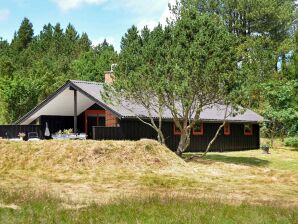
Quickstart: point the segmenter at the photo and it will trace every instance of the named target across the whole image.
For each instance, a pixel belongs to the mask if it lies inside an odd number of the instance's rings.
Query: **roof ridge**
[[[92,84],[98,85],[102,85],[105,83],[92,81],[77,80],[70,80],[70,82],[77,83]]]

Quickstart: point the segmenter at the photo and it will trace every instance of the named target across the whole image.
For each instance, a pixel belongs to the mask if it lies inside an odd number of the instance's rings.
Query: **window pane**
[[[251,130],[251,125],[247,124],[245,126],[245,132],[250,132]]]
[[[245,124],[244,127],[244,134],[247,135],[252,135],[252,125],[250,124]]]
[[[193,131],[196,132],[202,132],[202,127],[201,122],[200,124],[199,122],[195,124],[193,128]]]

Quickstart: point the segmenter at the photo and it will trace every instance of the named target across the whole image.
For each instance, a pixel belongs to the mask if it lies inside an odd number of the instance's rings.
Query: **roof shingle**
[[[123,118],[133,118],[137,116],[144,117],[148,117],[147,110],[143,106],[135,104],[131,102],[126,101],[122,101],[121,105],[116,103],[112,104],[103,100],[101,93],[103,90],[103,84],[101,83],[75,80],[71,80],[70,82],[97,100],[106,105],[106,107],[110,109],[118,114]],[[215,104],[206,108],[201,112],[200,119],[206,121],[220,121],[224,120],[226,105]],[[233,122],[261,122],[264,120],[262,116],[248,109],[247,108],[244,112],[235,116],[230,116],[225,120]],[[163,115],[163,119],[172,119],[172,115],[169,110],[165,110]],[[158,117],[157,113],[152,112],[153,117]],[[229,112],[230,110],[233,108],[229,108]]]

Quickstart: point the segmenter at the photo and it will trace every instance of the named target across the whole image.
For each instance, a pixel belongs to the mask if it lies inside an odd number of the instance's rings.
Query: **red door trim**
[[[85,113],[85,132],[87,135],[88,123],[88,119],[87,119],[89,114],[98,115],[102,114],[105,115],[105,110],[86,110]],[[98,117],[97,118],[97,127],[99,123]]]

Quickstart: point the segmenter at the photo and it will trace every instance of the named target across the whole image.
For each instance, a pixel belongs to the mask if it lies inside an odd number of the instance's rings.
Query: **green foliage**
[[[24,18],[19,29],[15,35],[12,41],[12,47],[15,51],[20,52],[25,49],[26,49],[33,39],[34,32],[32,23],[26,18]]]
[[[105,41],[93,48],[86,33],[79,34],[71,23],[64,31],[59,24],[47,24],[39,34],[34,35],[33,24],[25,17],[10,44],[0,37],[0,123],[12,122],[43,100],[69,79],[80,79],[94,81],[103,81],[103,72],[110,69],[111,64],[117,63],[118,67],[115,72],[119,85],[115,84],[117,91],[126,92],[126,97],[149,106],[154,102],[158,102],[156,114],[162,112],[167,104],[176,114],[175,107],[169,103],[178,101],[184,108],[189,108],[192,103],[192,93],[197,92],[198,99],[211,103],[210,90],[217,97],[225,95],[225,99],[257,111],[272,122],[266,126],[268,133],[273,131],[282,136],[297,134],[297,114],[298,44],[297,13],[294,0],[257,0],[253,1],[243,0],[181,0],[172,9],[176,21],[170,23],[165,27],[158,26],[152,31],[146,28],[139,32],[135,26],[131,27],[122,38],[119,58],[113,47]],[[169,94],[165,95],[159,94],[165,89]]]
[[[162,65],[165,65],[166,59],[161,53],[166,49],[162,48],[165,40],[164,32],[161,26],[159,25],[151,32],[146,26],[140,33],[135,26],[131,27],[122,39],[121,44],[121,51],[115,72],[115,80],[111,89],[106,86],[106,98],[109,99],[109,95],[113,92],[113,97],[118,96],[119,103],[123,102],[122,99],[125,99],[143,106],[148,115],[147,121],[143,120],[139,117],[142,121],[152,127],[157,133],[158,140],[163,144],[165,140],[161,128],[161,115],[164,109],[164,97],[160,94],[163,86],[161,80],[164,71]],[[159,122],[154,121],[152,117],[159,117]],[[148,117],[150,118],[150,122],[148,122]]]
[[[270,36],[274,38],[274,40],[279,41],[287,35],[288,29],[293,19],[294,15],[293,13],[295,1],[293,0],[256,0],[252,1],[246,0],[207,0],[209,1],[201,0],[193,0],[198,6],[200,12],[204,13],[221,15],[230,32],[234,33],[241,37],[249,37],[257,34],[261,36]],[[188,0],[182,0],[182,2],[191,2]]]
[[[183,132],[187,134],[191,127],[187,125],[189,117],[198,117],[203,106],[218,102],[223,102],[241,105],[258,111],[267,119],[274,120],[274,129],[284,134],[295,134],[297,130],[297,125],[295,121],[297,117],[297,83],[296,79],[286,77],[295,77],[296,69],[296,47],[289,63],[284,60],[294,47],[294,37],[291,36],[292,23],[296,17],[294,10],[294,1],[266,0],[249,1],[245,0],[236,1],[232,0],[182,0],[171,7],[172,12],[175,19],[164,28],[158,26],[152,32],[145,27],[140,33],[135,26],[131,27],[122,39],[118,66],[116,70],[116,81],[113,87],[122,97],[142,103],[145,108],[159,108],[159,112],[165,107],[172,112],[177,127]],[[183,113],[179,113],[178,107],[182,108]],[[283,61],[281,66],[277,65],[279,61]],[[298,34],[296,33],[295,40],[298,41]],[[152,99],[159,102],[157,106]],[[266,126],[272,131],[271,125]],[[161,113],[154,113],[157,117]],[[186,136],[185,141],[189,141]]]
[[[295,137],[291,137],[287,138],[284,140],[284,144],[287,146],[298,148],[298,138],[297,136]]]
[[[274,125],[274,130],[277,135],[297,135],[298,131],[298,126],[297,122],[298,118],[298,105],[297,96],[298,84],[297,80],[273,80],[267,82],[262,85],[263,89],[262,94],[265,100],[263,105],[262,112],[272,123],[266,125]]]
[[[25,18],[15,36],[10,44],[6,41],[0,39],[0,123],[10,123],[26,113],[52,93],[69,79],[78,79],[102,81],[103,72],[109,69],[111,64],[117,60],[117,54],[112,46],[105,42],[95,48],[91,47],[91,42],[86,33],[79,35],[75,28],[70,23],[64,31],[58,22],[55,26],[49,24],[45,25],[42,30],[38,35],[34,36],[33,26],[28,19]]]
[[[119,93],[120,97],[132,100],[143,105],[148,112],[148,117],[161,117],[163,110],[166,109],[172,113],[175,123],[182,133],[179,149],[182,152],[186,149],[189,143],[189,134],[193,123],[193,119],[198,120],[203,107],[219,102],[231,102],[233,98],[239,97],[239,94],[235,94],[241,85],[242,77],[237,77],[236,66],[237,68],[236,52],[234,51],[237,41],[234,34],[229,33],[220,17],[216,15],[200,14],[194,4],[181,6],[180,12],[176,14],[177,20],[164,28],[158,26],[151,32],[146,26],[140,33],[135,26],[131,27],[122,39],[118,65],[115,73],[116,78],[112,89]],[[161,128],[155,128],[158,132]]]
[[[40,85],[39,80],[32,80],[24,78],[24,73],[20,72],[15,74],[13,79],[6,80],[2,80],[1,85],[1,92],[3,96],[3,100],[5,104],[7,112],[6,120],[11,123],[14,119],[25,114],[28,108],[33,108],[37,103],[38,96],[40,91]]]
[[[105,41],[101,44],[100,44],[93,49],[81,54],[79,58],[73,61],[71,65],[71,70],[77,77],[79,79],[90,81],[95,81],[104,82],[104,72],[110,70],[112,64],[116,62],[118,56],[114,49],[112,45],[110,45]]]
[[[287,57],[287,61],[283,61],[281,69],[279,72],[272,76],[264,82],[259,84],[262,90],[259,95],[261,99],[259,102],[263,104],[259,107],[260,112],[268,119],[272,122],[265,125],[267,129],[265,132],[269,137],[269,133],[279,136],[290,136],[297,135],[298,131],[298,126],[297,122],[298,118],[298,93],[297,68],[298,62],[297,58],[298,40],[298,30],[292,38],[292,41],[289,46]]]
[[[298,31],[293,35],[295,21],[297,21],[297,7],[294,0],[257,0],[253,1],[241,0],[237,1],[231,0],[218,0],[214,1],[194,0],[198,6],[200,13],[216,14],[220,15],[223,19],[229,31],[237,36],[237,55],[239,63],[239,71],[246,80],[246,84],[239,93],[242,97],[241,105],[255,110],[259,112],[267,119],[273,122],[267,125],[267,129],[280,135],[295,134],[297,131],[297,104],[297,82],[298,62],[297,58],[298,40]],[[193,1],[185,0],[181,2],[189,2]]]

